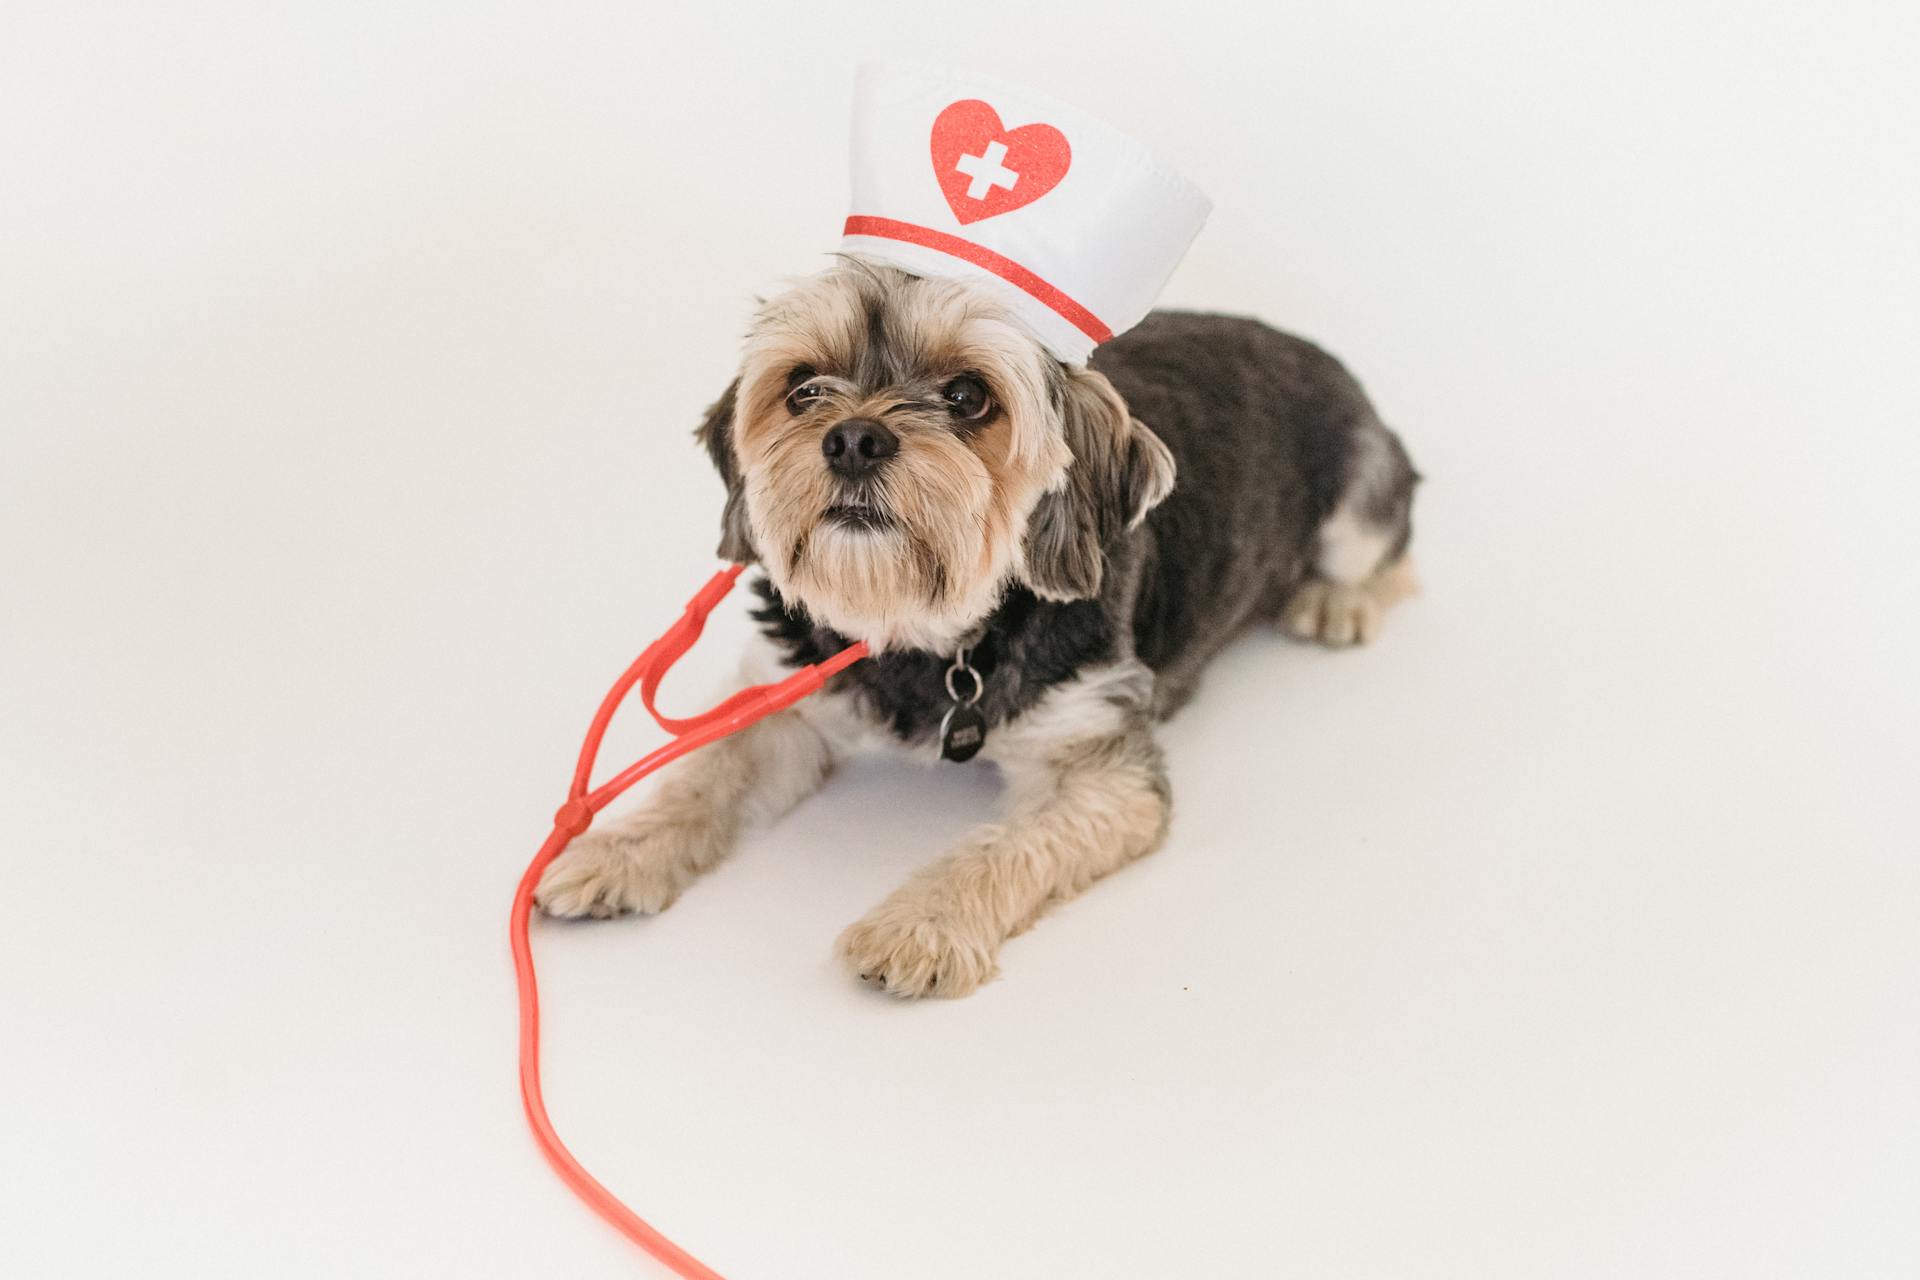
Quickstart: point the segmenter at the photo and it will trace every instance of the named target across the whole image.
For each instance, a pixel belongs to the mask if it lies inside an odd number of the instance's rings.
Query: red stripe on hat
[[[985,269],[1034,297],[1098,344],[1110,340],[1114,334],[1099,318],[1064,292],[1021,265],[997,253],[949,233],[893,219],[857,215],[848,217],[842,233],[897,240],[940,251]]]

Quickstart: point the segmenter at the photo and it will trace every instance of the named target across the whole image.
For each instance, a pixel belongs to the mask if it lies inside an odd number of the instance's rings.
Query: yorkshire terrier
[[[1159,845],[1168,830],[1171,791],[1152,726],[1191,698],[1204,665],[1247,624],[1272,619],[1297,637],[1343,646],[1373,639],[1386,608],[1415,589],[1408,549],[1416,471],[1343,365],[1314,345],[1247,318],[1160,310],[1098,350],[1085,368],[1058,361],[993,292],[966,280],[922,277],[850,256],[763,305],[751,326],[740,371],[696,431],[727,486],[720,556],[761,566],[762,679],[866,640],[873,652],[813,697],[679,762],[635,814],[582,835],[545,873],[536,900],[550,916],[598,918],[661,911],[728,852],[745,826],[774,820],[823,783],[839,758],[878,740],[930,758],[979,755],[998,764],[1006,781],[1005,814],[920,871],[840,936],[836,949],[854,974],[898,997],[965,996],[997,973],[1000,947],[1049,908]]]

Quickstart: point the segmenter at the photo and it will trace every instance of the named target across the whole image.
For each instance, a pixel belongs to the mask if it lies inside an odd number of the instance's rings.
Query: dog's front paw
[[[865,981],[901,998],[916,998],[926,996],[957,997],[967,995],[997,973],[996,953],[1001,938],[927,896],[909,889],[894,895],[841,935],[837,948],[848,967]]]
[[[655,914],[670,905],[702,867],[718,859],[719,832],[702,824],[658,823],[630,831],[588,832],[581,835],[546,869],[536,890],[535,902],[547,915],[564,918],[609,918],[632,913]]]

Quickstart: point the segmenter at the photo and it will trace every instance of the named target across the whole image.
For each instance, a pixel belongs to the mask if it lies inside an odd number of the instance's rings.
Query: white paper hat
[[[1095,346],[1134,325],[1146,314],[1210,212],[1210,200],[1136,141],[1072,107],[1029,90],[962,73],[911,63],[867,63],[859,72],[854,96],[851,161],[852,201],[842,247],[919,275],[981,279],[1000,289],[1058,359],[1083,364]]]

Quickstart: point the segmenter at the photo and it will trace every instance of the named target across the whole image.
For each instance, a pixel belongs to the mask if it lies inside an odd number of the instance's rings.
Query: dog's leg
[[[582,835],[547,869],[536,891],[536,902],[549,916],[606,918],[634,912],[651,914],[666,909],[696,876],[714,866],[728,853],[744,826],[776,819],[817,788],[831,771],[834,756],[826,735],[794,709],[776,714],[668,766],[652,794],[636,812]]]
[[[1102,876],[1155,848],[1167,831],[1169,796],[1161,755],[1146,726],[1151,677],[1136,663],[1119,664],[1130,692],[1118,692],[1111,677],[1083,677],[1004,730],[999,757],[1009,784],[1008,810],[1000,823],[976,831],[943,858],[924,869],[840,937],[839,951],[853,972],[899,997],[966,995],[996,973],[1000,943],[1029,926],[1050,904],[1071,898]]]
[[[1387,609],[1420,589],[1411,559],[1404,554],[1357,580],[1343,580],[1321,573],[1302,581],[1288,601],[1285,611],[1285,625],[1290,634],[1336,647],[1367,643],[1377,635]]]
[[[1409,555],[1411,498],[1418,478],[1397,439],[1380,424],[1369,421],[1358,428],[1347,476],[1338,502],[1317,530],[1312,573],[1294,589],[1284,605],[1283,622],[1290,634],[1336,646],[1363,643],[1375,638],[1387,608],[1419,590]]]

